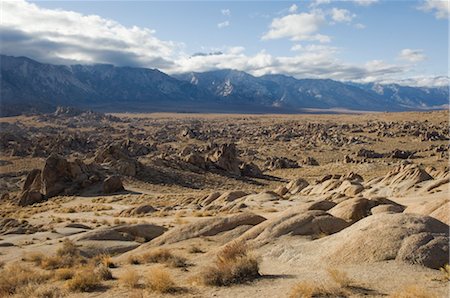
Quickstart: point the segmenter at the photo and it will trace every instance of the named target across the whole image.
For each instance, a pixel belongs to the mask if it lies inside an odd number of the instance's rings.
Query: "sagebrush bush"
[[[328,273],[335,283],[344,288],[346,288],[354,284],[354,281],[348,277],[348,276],[345,272],[337,270],[338,269],[329,268],[327,271]]]
[[[22,288],[26,287],[31,284],[39,284],[44,282],[50,278],[50,274],[43,272],[38,271],[25,266],[19,263],[14,263],[8,265],[4,268],[0,270],[0,297],[5,297],[11,295],[13,295],[17,292]]]
[[[146,276],[146,286],[153,291],[161,293],[172,293],[177,291],[175,284],[170,274],[165,269],[158,267],[149,270]]]
[[[130,288],[138,288],[139,286],[139,284],[140,276],[136,270],[129,268],[131,269],[127,269],[119,278],[119,282],[124,286]]]
[[[74,275],[71,279],[66,282],[66,286],[70,291],[75,292],[88,292],[92,291],[101,286],[101,280],[99,276],[95,273],[94,268],[90,267],[86,267],[84,268],[80,268]]]
[[[301,298],[324,297],[349,297],[349,293],[343,289],[339,287],[331,286],[320,284],[309,282],[299,282],[291,288],[288,298]]]
[[[168,249],[157,249],[146,253],[141,256],[142,261],[145,263],[162,263],[166,264],[171,267],[186,267],[187,265],[187,260],[183,257],[172,254]]]
[[[224,247],[217,255],[216,260],[213,265],[206,268],[202,271],[198,277],[199,281],[205,285],[218,286],[224,286],[241,283],[253,280],[260,277],[259,270],[259,259],[250,253],[247,246],[242,242],[233,242]]]

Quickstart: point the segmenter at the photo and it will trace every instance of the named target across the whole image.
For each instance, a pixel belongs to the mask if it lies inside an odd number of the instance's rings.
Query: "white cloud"
[[[378,60],[361,65],[347,63],[336,58],[337,48],[321,44],[305,44],[308,41],[326,42],[331,39],[327,36],[319,34],[319,30],[325,22],[325,16],[319,9],[308,13],[292,14],[278,19],[274,19],[263,39],[289,38],[304,44],[292,46],[292,55],[275,56],[263,50],[253,55],[246,54],[244,48],[239,46],[217,49],[207,55],[190,55],[183,52],[183,44],[171,41],[159,40],[152,29],[137,27],[126,27],[115,21],[94,15],[86,15],[69,11],[45,9],[24,1],[2,1],[3,16],[0,28],[3,54],[18,56],[27,56],[42,62],[71,64],[72,63],[110,63],[116,65],[121,65],[157,68],[170,74],[184,72],[230,68],[245,71],[254,75],[275,74],[285,74],[300,78],[327,78],[345,81],[370,81],[393,80],[403,77],[411,65],[390,65]]]
[[[224,21],[224,22],[219,23],[218,22],[217,27],[220,29],[230,26],[230,22],[228,21]]]
[[[231,14],[231,10],[229,9],[222,9],[221,11],[222,15],[226,16],[230,16]]]
[[[369,6],[378,2],[380,1],[378,0],[351,0],[356,4],[362,6]]]
[[[322,5],[331,3],[331,0],[314,0],[310,5],[310,7],[316,7]]]
[[[296,54],[292,56],[274,56],[263,50],[252,56],[246,55],[243,48],[237,47],[226,49],[220,52],[216,55],[209,55],[190,57],[181,57],[177,62],[177,67],[170,70],[173,73],[180,73],[192,71],[200,72],[204,71],[222,69],[234,69],[244,71],[256,76],[268,74],[283,74],[292,76],[298,78],[312,78],[331,79],[343,81],[373,82],[383,80],[393,80],[404,73],[409,69],[405,66],[391,65],[379,60],[371,61],[363,65],[355,65],[343,62],[335,58],[335,54],[339,49],[318,44],[320,45],[296,45],[291,49],[296,51]]]
[[[400,80],[396,79],[383,80],[379,81],[379,83],[384,84],[397,84],[405,86],[426,87],[444,87],[448,88],[450,84],[450,78],[446,76],[414,76],[409,78]]]
[[[331,15],[332,19],[336,22],[347,22],[347,23],[351,22],[356,15],[345,9],[333,8],[331,11]]]
[[[422,5],[418,7],[418,9],[426,12],[430,12],[434,13],[435,17],[438,19],[448,19],[450,15],[450,2],[447,0],[425,0],[423,4]]]
[[[294,41],[300,41],[304,40],[324,42],[329,42],[331,37],[317,33],[320,27],[325,22],[325,18],[320,9],[309,13],[292,14],[279,18],[273,19],[268,32],[265,33],[262,38],[264,40],[288,38]]]
[[[399,58],[406,61],[413,62],[418,62],[422,61],[426,59],[426,57],[421,49],[403,49],[399,54]]]
[[[361,29],[361,30],[366,28],[366,26],[365,25],[361,23],[357,23],[356,25],[355,23],[355,28],[360,29]]]
[[[41,8],[36,5],[20,0],[14,1],[2,1],[2,21],[0,27],[0,33],[2,37],[2,53],[18,56],[22,55],[34,58],[43,62],[64,63],[111,63],[117,65],[140,66],[161,68],[169,66],[172,54],[182,46],[182,44],[161,40],[155,37],[155,31],[135,26],[131,27],[124,26],[117,22],[94,15],[83,15],[72,11],[54,10]]]
[[[290,14],[291,13],[293,13],[297,12],[298,8],[299,7],[295,4],[292,4],[289,9]]]

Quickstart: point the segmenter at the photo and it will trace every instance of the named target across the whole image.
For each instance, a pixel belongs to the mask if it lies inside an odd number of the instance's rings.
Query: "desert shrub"
[[[135,288],[139,287],[139,284],[140,276],[136,270],[132,269],[128,269],[120,276],[119,281],[123,286],[130,288]]]
[[[116,266],[112,259],[110,255],[106,254],[99,254],[92,259],[92,262],[96,265],[102,265],[108,268],[116,268]]]
[[[21,288],[18,293],[15,294],[15,297],[20,298],[27,298],[31,297],[36,298],[61,298],[65,296],[66,296],[66,294],[63,290],[56,286],[50,285],[44,285],[30,284],[25,287]]]
[[[63,245],[57,251],[57,256],[78,256],[79,254],[79,250],[78,248],[73,241],[66,239],[63,241]]]
[[[423,288],[416,285],[410,285],[396,291],[390,295],[388,296],[391,298],[436,298],[437,296],[431,293],[426,289]]]
[[[56,270],[54,274],[55,279],[60,280],[67,280],[71,279],[74,275],[75,274],[74,270],[67,268],[62,268],[57,270]]]
[[[250,253],[247,246],[242,242],[234,242],[224,247],[217,255],[217,259],[213,265],[206,268],[200,273],[199,278],[200,282],[206,285],[217,286],[228,286],[226,285],[241,283],[255,279],[260,277],[259,270],[259,259]]]
[[[300,282],[292,287],[289,293],[289,298],[300,298],[323,297],[347,297],[350,295],[346,291],[341,288],[337,287],[332,287],[324,285],[319,285],[315,283],[309,282]]]
[[[111,270],[107,267],[103,265],[99,265],[99,266],[95,268],[95,272],[101,280],[112,280],[113,278],[113,276]]]
[[[153,291],[161,293],[172,293],[177,291],[177,288],[170,274],[165,269],[158,267],[149,270],[146,277],[146,286]]]
[[[354,281],[348,277],[348,276],[345,272],[330,268],[327,271],[330,276],[334,282],[335,282],[340,286],[344,288],[346,288],[354,284]]]
[[[186,259],[180,256],[175,255],[170,252],[169,250],[165,249],[156,249],[158,250],[151,251],[146,253],[141,256],[142,261],[146,263],[162,263],[166,264],[171,267],[186,267],[187,265]]]
[[[49,279],[50,275],[47,273],[43,273],[38,271],[22,265],[18,263],[13,263],[0,270],[0,297],[4,297],[10,295],[14,295],[15,293],[31,284],[38,284],[43,282]]]
[[[45,258],[44,254],[37,252],[32,252],[23,257],[22,260],[25,261],[34,263],[36,266],[40,266],[43,259],[45,259]]]
[[[78,270],[71,279],[66,282],[66,286],[70,291],[75,292],[89,292],[94,290],[101,285],[101,281],[99,277],[95,272],[92,267],[83,267]]]
[[[189,253],[196,254],[200,253],[204,253],[202,249],[197,246],[194,245],[189,248]]]
[[[133,255],[131,255],[127,258],[127,262],[132,265],[137,265],[141,263],[141,258],[137,256]]]

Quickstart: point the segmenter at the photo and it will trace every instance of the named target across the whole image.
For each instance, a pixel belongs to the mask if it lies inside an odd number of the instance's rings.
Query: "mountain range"
[[[325,79],[297,79],[283,75],[267,75],[256,77],[241,71],[225,69],[198,73],[187,73],[170,76],[156,69],[128,67],[119,67],[101,64],[87,65],[56,65],[41,63],[26,57],[16,57],[1,55],[0,60],[1,75],[0,80],[0,116],[9,116],[32,112],[52,112],[58,106],[71,106],[109,112],[144,112],[160,111],[185,112],[283,113],[299,113],[312,109],[323,110],[338,109],[368,111],[396,111],[441,108],[448,104],[449,92],[448,87],[413,87],[394,84],[363,84],[347,83]]]

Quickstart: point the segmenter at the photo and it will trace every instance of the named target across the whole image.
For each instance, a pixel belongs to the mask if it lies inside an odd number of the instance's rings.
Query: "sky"
[[[448,84],[449,20],[450,9],[448,0],[361,0],[343,1],[321,0],[299,1],[46,1],[1,0],[0,22],[1,53],[14,56],[26,56],[41,62],[57,64],[86,64],[101,63],[135,67],[156,68],[169,74],[188,72],[200,72],[219,69],[235,69],[245,71],[256,76],[267,74],[282,74],[300,78],[322,78],[342,81],[396,83],[419,86],[440,86]]]

